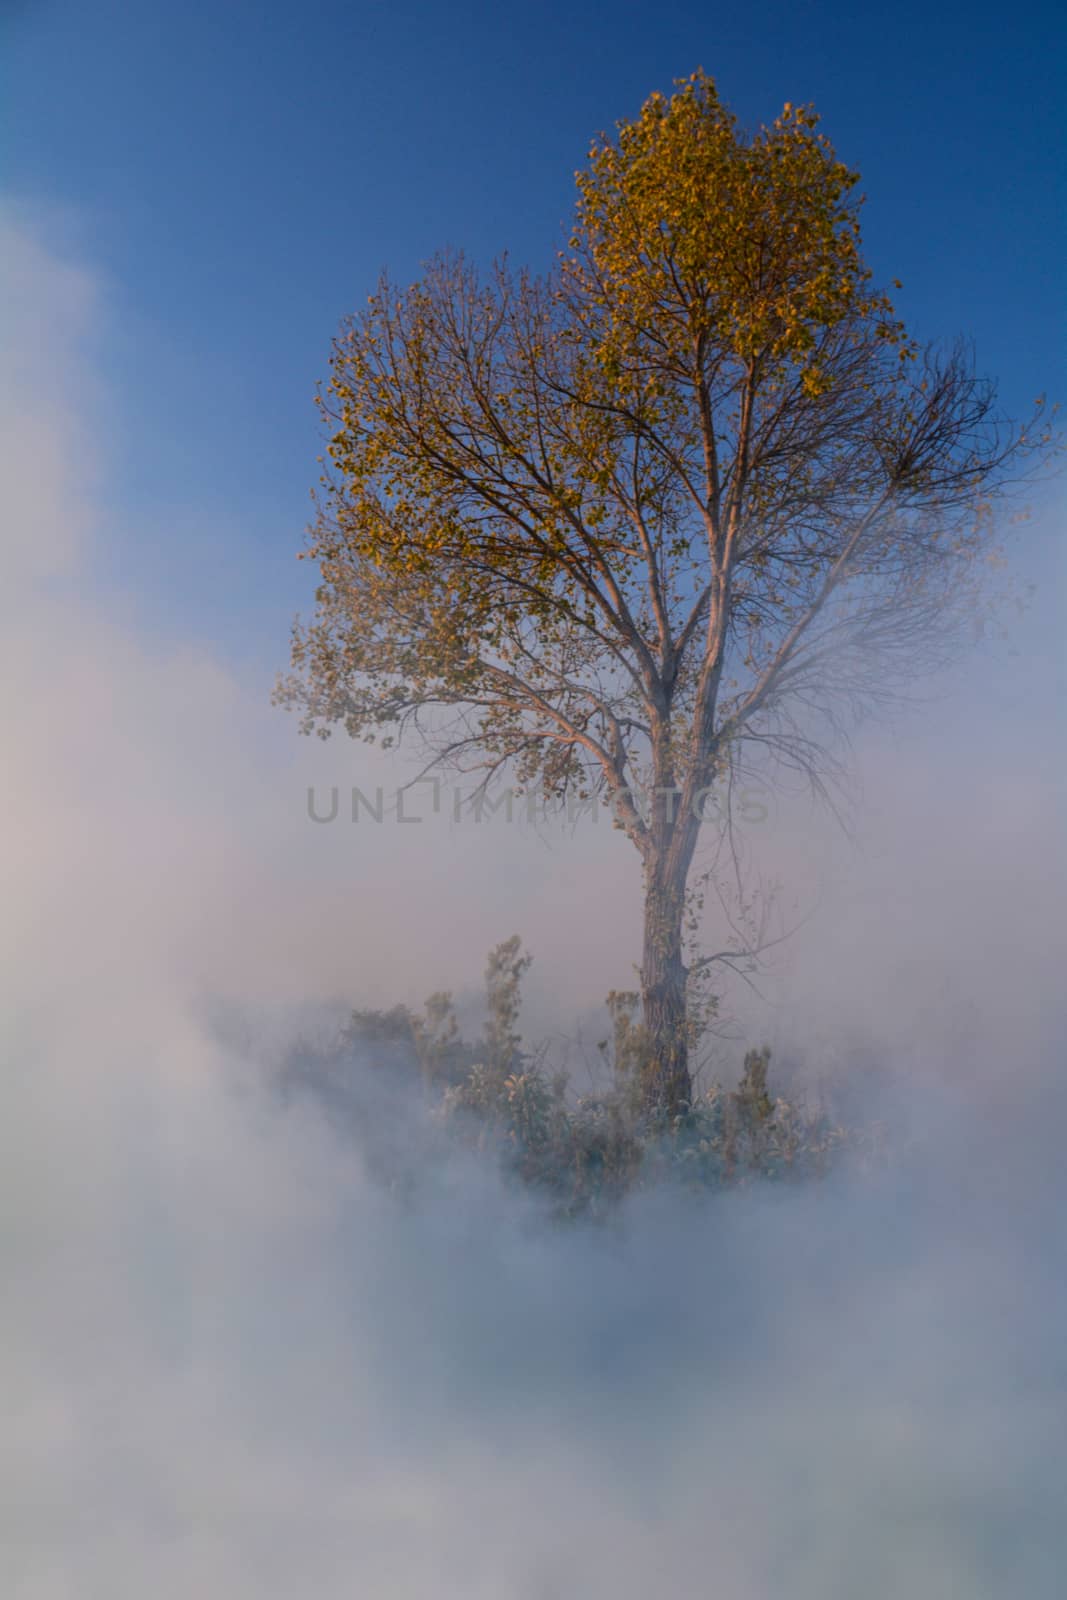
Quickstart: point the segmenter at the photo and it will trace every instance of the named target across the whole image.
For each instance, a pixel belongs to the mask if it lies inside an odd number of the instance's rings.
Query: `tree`
[[[324,408],[331,434],[328,470],[306,553],[322,570],[314,621],[294,628],[293,669],[278,698],[302,708],[304,730],[392,742],[417,731],[433,763],[452,763],[488,782],[500,771],[550,797],[603,795],[641,857],[645,903],[641,977],[645,1105],[676,1111],[691,1098],[686,981],[734,948],[687,962],[682,932],[687,886],[708,799],[753,758],[799,769],[821,787],[839,737],[855,714],[900,690],[961,640],[993,533],[991,508],[1013,462],[1038,442],[997,415],[994,386],[976,376],[965,347],[921,350],[908,336],[861,256],[857,176],[838,160],[812,109],[787,106],[773,124],[746,136],[701,71],[594,143],[579,182],[574,234],[547,278],[497,265],[486,278],[461,256],[439,256],[406,291],[386,280],[336,339]]]

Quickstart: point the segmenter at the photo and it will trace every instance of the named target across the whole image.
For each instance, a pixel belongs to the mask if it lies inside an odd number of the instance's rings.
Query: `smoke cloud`
[[[553,1227],[484,1165],[458,1154],[402,1203],[375,1183],[361,1150],[308,1102],[282,1106],[263,1071],[298,1030],[342,1001],[386,1004],[476,980],[486,947],[517,928],[537,955],[534,1021],[571,1018],[629,972],[637,881],[625,841],[587,825],[544,841],[519,828],[315,826],[303,807],[308,783],[392,782],[389,767],[351,769],[351,752],[305,746],[219,652],[156,644],[91,588],[93,550],[108,539],[97,488],[108,462],[94,349],[108,322],[92,272],[62,260],[24,220],[5,214],[1,232],[13,355],[4,373],[4,709],[7,822],[0,845],[3,902],[2,1403],[0,1580],[13,1600],[373,1595],[378,1600],[554,1600],[708,1594],[730,1600],[1053,1596],[1067,1555],[1062,1516],[1065,1287],[1062,1229],[1062,766],[1051,749],[1058,577],[1050,556],[1021,662],[991,652],[912,729],[866,741],[851,841],[800,802],[783,805],[753,848],[813,915],[768,976],[765,1001],[737,999],[739,1022],[805,1071],[886,1065],[903,1138],[891,1172],[862,1180],[846,1172],[807,1193],[752,1190],[712,1200],[646,1195],[610,1227]],[[247,1031],[213,1024],[221,1004]]]

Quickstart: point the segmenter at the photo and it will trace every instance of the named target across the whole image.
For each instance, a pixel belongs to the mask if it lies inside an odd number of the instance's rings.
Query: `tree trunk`
[[[682,956],[682,934],[688,862],[653,861],[646,875],[643,955],[641,973],[641,994],[646,1043],[642,1088],[645,1109],[675,1115],[691,1101],[692,1086],[688,1063],[688,1041],[686,1007],[686,969]]]

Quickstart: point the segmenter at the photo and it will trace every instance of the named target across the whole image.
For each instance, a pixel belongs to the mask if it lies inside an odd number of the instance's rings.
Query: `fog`
[[[313,824],[306,814],[308,785],[393,783],[387,763],[305,742],[219,647],[154,642],[135,614],[92,591],[93,554],[108,542],[109,403],[93,352],[108,330],[98,281],[10,210],[0,220],[8,349],[2,382],[5,827],[1,845],[3,1315],[0,1580],[12,1600],[286,1596],[530,1600],[696,1594],[735,1600],[1054,1595],[1067,1552],[1062,1513],[1067,1325],[1062,1236],[1064,766],[1055,739],[1063,578],[1047,508],[1033,531],[1031,565],[1043,588],[1013,643],[992,642],[912,720],[861,738],[848,834],[801,799],[781,801],[749,843],[759,866],[808,919],[761,979],[762,996],[732,996],[737,1032],[799,1071],[875,1078],[870,1105],[893,1105],[904,1133],[893,1169],[877,1179],[844,1172],[808,1193],[748,1190],[710,1203],[646,1194],[609,1227],[553,1226],[487,1166],[459,1153],[401,1204],[374,1181],[359,1149],[308,1103],[281,1104],[266,1070],[296,1034],[344,1003],[384,1004],[477,985],[487,946],[519,930],[535,955],[529,1029],[576,1030],[635,960],[636,862],[604,822],[539,833],[506,824]]]

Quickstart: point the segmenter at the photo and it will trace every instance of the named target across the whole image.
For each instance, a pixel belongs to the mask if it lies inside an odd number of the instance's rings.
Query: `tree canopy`
[[[647,891],[642,986],[649,1037],[648,1093],[678,1104],[687,1094],[682,904],[708,794],[750,760],[786,763],[820,783],[839,733],[868,705],[896,695],[949,652],[974,609],[998,491],[1037,439],[998,415],[994,386],[977,375],[965,345],[923,349],[909,336],[861,253],[858,176],[839,160],[810,108],[787,105],[772,124],[746,134],[701,71],[595,142],[580,173],[573,233],[549,273],[538,277],[501,262],[485,275],[461,255],[442,255],[406,290],[386,280],[340,332],[322,405],[330,428],[329,467],[306,554],[322,571],[315,619],[294,629],[293,670],[279,697],[302,708],[304,729],[390,742],[417,731],[433,760],[539,787],[548,796],[601,793],[640,854]]]

